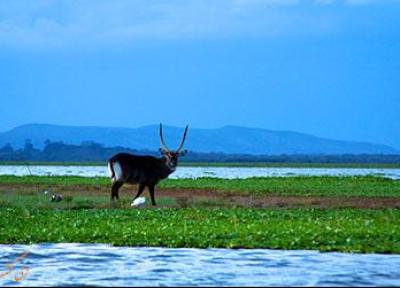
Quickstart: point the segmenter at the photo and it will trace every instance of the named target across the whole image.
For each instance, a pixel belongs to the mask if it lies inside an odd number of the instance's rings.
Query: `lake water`
[[[0,275],[7,270],[4,265],[12,262],[24,252],[29,252],[21,262],[16,264],[13,271],[5,276],[0,276],[0,286],[41,286],[95,285],[102,286],[240,286],[331,286],[400,286],[400,255],[355,254],[339,253],[321,253],[314,251],[288,251],[259,249],[249,250],[209,249],[178,249],[156,248],[114,247],[108,245],[80,244],[38,244],[36,245],[0,245]],[[21,277],[21,266],[27,267],[24,279],[19,282],[14,281],[14,276]]]
[[[235,178],[262,177],[275,176],[281,177],[307,175],[308,176],[344,176],[367,175],[376,175],[396,179],[400,179],[400,169],[382,168],[383,169],[367,168],[278,168],[261,168],[239,167],[178,167],[175,173],[171,174],[169,178],[175,179],[182,178],[188,178],[211,177],[230,179]],[[108,170],[106,166],[28,166],[0,166],[0,175],[30,175],[30,173],[34,175],[74,175],[87,177],[102,176],[108,176]]]

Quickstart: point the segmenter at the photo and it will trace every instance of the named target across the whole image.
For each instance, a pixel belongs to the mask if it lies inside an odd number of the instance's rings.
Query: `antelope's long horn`
[[[177,150],[178,153],[182,150],[185,140],[188,128],[188,125],[187,125],[184,132],[183,137]]]
[[[162,125],[160,122],[160,139],[161,149],[165,150],[166,151],[170,151],[170,150],[166,145],[163,138]]]

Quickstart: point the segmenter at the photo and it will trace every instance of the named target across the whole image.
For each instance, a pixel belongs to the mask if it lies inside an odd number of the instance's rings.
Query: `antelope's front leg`
[[[151,198],[152,204],[154,206],[156,206],[155,198],[154,193],[155,195],[155,185],[150,185],[148,186]]]
[[[143,184],[139,184],[137,195],[134,197],[132,201],[133,201],[139,197],[141,195],[145,188],[145,185]]]

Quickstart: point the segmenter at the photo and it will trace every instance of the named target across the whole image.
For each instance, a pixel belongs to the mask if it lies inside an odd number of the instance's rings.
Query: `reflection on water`
[[[235,167],[178,167],[177,171],[168,178],[188,178],[211,177],[230,179],[235,178],[261,177],[276,176],[281,177],[305,175],[310,176],[335,176],[376,175],[396,179],[400,179],[400,169],[382,168],[305,168],[277,168],[279,167],[267,168]],[[106,166],[29,166],[29,170],[26,166],[16,166],[11,165],[7,166],[0,166],[0,175],[30,175],[31,172],[34,175],[74,175],[87,177],[104,176],[108,176],[108,171]]]
[[[25,251],[30,251],[22,264],[29,267],[29,274],[22,282],[16,282],[11,278],[0,278],[0,285],[10,286],[17,285],[29,286],[38,285],[54,286],[59,285],[142,286],[200,286],[267,286],[271,285],[306,286],[314,285],[325,286],[375,286],[400,285],[400,255],[353,254],[339,253],[321,253],[313,251],[287,251],[258,249],[252,250],[208,249],[184,249],[113,247],[106,245],[80,244],[41,244],[39,245],[0,245],[0,273],[5,271],[4,264],[11,262]]]

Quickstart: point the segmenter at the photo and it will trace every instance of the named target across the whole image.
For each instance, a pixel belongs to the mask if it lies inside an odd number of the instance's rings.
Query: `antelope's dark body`
[[[114,181],[121,181],[126,183],[135,184],[142,184],[146,186],[151,185],[155,185],[161,180],[166,178],[173,172],[165,165],[165,161],[161,158],[157,158],[152,156],[141,156],[125,153],[120,153],[109,159],[109,163],[112,168],[113,173],[115,173],[110,176],[116,180]],[[120,165],[122,174],[120,175],[116,175],[114,170],[114,166],[117,162]],[[117,178],[116,176],[121,176]]]

